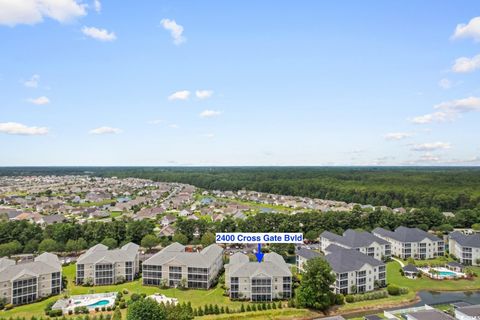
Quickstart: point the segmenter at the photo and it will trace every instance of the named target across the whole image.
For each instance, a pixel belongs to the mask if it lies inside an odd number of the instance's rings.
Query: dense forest
[[[172,241],[176,241],[185,244],[189,243],[207,245],[214,242],[214,233],[219,232],[302,232],[307,240],[315,240],[322,231],[327,230],[340,234],[347,229],[361,229],[369,231],[376,227],[384,227],[392,230],[399,226],[416,227],[426,230],[434,230],[441,234],[452,231],[454,227],[469,227],[480,228],[480,209],[468,209],[458,211],[455,217],[445,217],[436,209],[423,209],[404,214],[396,214],[389,211],[381,210],[367,211],[357,206],[350,212],[329,212],[320,214],[319,212],[305,212],[294,215],[278,213],[260,213],[248,217],[244,220],[228,217],[220,222],[210,222],[203,219],[197,220],[179,219],[176,223],[177,231],[173,237],[160,239],[164,245]],[[58,223],[50,225],[43,229],[39,226],[25,221],[14,221],[0,222],[0,257],[23,252],[28,253],[40,251],[61,252],[77,252],[101,242],[111,248],[116,247],[131,241],[144,246],[144,237],[154,234],[155,222],[147,220],[135,221],[125,218],[120,218],[110,223],[96,222],[80,224],[73,222]]]
[[[245,189],[287,195],[305,196],[310,197],[393,207],[435,208],[445,211],[456,211],[462,209],[472,209],[480,206],[480,168],[476,167],[49,167],[35,167],[31,168],[0,168],[0,175],[45,174],[92,174],[102,176],[133,177],[147,178],[158,181],[179,182],[191,184],[201,188],[221,190],[234,190]]]

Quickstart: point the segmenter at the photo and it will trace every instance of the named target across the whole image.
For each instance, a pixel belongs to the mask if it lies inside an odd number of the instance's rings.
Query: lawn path
[[[399,263],[402,268],[406,265],[403,263],[404,262],[396,258],[392,257],[391,257],[391,259]]]

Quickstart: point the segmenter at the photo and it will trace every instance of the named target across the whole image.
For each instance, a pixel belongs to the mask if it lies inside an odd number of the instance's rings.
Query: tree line
[[[315,240],[321,232],[325,230],[340,233],[348,229],[361,229],[369,231],[377,227],[393,230],[399,226],[416,227],[426,230],[433,230],[446,233],[456,228],[473,227],[478,229],[480,218],[480,209],[467,209],[458,211],[454,217],[446,217],[437,209],[418,209],[408,213],[400,214],[385,210],[366,210],[356,206],[352,211],[340,212],[304,212],[293,215],[284,213],[270,213],[262,212],[249,216],[244,220],[227,217],[222,221],[214,222],[203,220],[191,220],[179,218],[176,223],[176,232],[173,238],[158,239],[154,236],[155,222],[149,220],[135,221],[131,219],[116,219],[110,223],[94,222],[79,224],[72,222],[55,223],[43,229],[39,226],[25,221],[9,221],[0,223],[0,256],[8,256],[12,254],[40,252],[77,252],[102,242],[109,248],[114,248],[129,242],[137,243],[148,249],[152,248],[162,241],[164,245],[174,241],[184,244],[201,244],[205,246],[215,242],[214,232],[302,232],[307,239]]]

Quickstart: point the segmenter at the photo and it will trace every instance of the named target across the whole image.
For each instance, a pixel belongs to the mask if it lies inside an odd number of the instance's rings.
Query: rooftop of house
[[[43,274],[48,274],[57,272],[61,272],[61,264],[57,256],[53,254],[46,252],[36,257],[33,262],[24,263],[20,264],[15,264],[16,261],[5,258],[0,258],[0,282],[15,280],[24,276],[27,277],[37,277]]]
[[[326,253],[325,257],[334,272],[339,273],[354,271],[361,269],[366,263],[373,267],[377,267],[386,265],[383,262],[362,253],[354,249],[348,249],[332,244],[325,249]]]
[[[439,310],[435,309],[430,309],[432,310],[423,310],[415,312],[408,313],[409,316],[413,317],[413,319],[420,320],[456,320],[453,317]]]
[[[480,248],[480,234],[476,234],[466,235],[460,232],[456,231],[451,233],[450,233],[449,237],[455,241],[462,246],[467,247],[473,247]]]
[[[377,243],[381,245],[390,244],[385,240],[380,238],[368,232],[362,231],[358,231],[349,229],[344,232],[342,236],[332,233],[328,231],[324,231],[321,235],[321,237],[329,239],[331,241],[336,242],[341,244],[352,248],[367,247],[373,244],[373,243]]]
[[[296,253],[297,255],[306,259],[311,259],[322,256],[322,254],[318,252],[307,248],[302,247],[298,249],[297,248]]]
[[[478,304],[477,305],[465,306],[455,309],[462,313],[473,318],[480,318],[480,304]]]
[[[123,262],[130,261],[134,261],[139,251],[139,246],[136,244],[130,242],[118,249],[109,250],[108,247],[102,244],[98,244],[92,247],[79,257],[76,264],[101,263],[101,262],[108,263]]]
[[[264,276],[271,277],[291,277],[292,274],[288,265],[279,254],[272,252],[265,254],[262,262],[251,262],[245,254],[237,252],[230,259],[230,263],[226,267],[228,270],[228,277],[260,277]]]
[[[143,263],[145,265],[162,265],[168,262],[172,262],[172,264],[191,266],[201,268],[207,268],[211,266],[223,252],[223,248],[215,244],[209,245],[199,252],[185,252],[185,246],[175,242],[166,247]]]
[[[387,237],[396,240],[400,242],[420,242],[426,238],[432,241],[441,241],[441,239],[434,235],[420,229],[416,228],[409,228],[401,226],[397,228],[393,232],[382,228],[376,228],[371,232],[375,235],[378,235],[383,237]]]

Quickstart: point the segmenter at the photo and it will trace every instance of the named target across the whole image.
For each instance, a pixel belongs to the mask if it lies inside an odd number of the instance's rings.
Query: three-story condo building
[[[288,265],[280,255],[274,252],[265,254],[262,262],[250,262],[248,256],[241,253],[237,253],[230,257],[230,262],[225,267],[225,283],[231,299],[242,299],[254,301],[271,301],[274,299],[289,299],[292,295],[292,274]]]
[[[347,249],[333,244],[325,249],[325,258],[331,267],[336,276],[336,280],[333,286],[334,292],[338,294],[347,294],[368,292],[386,285],[386,268],[385,263],[372,257],[362,253],[354,249]]]
[[[328,231],[324,231],[320,236],[320,241],[322,252],[330,245],[333,244],[349,249],[353,249],[379,260],[383,260],[388,259],[391,255],[391,243],[368,232],[361,232],[349,229],[344,232],[342,236],[332,233]]]
[[[103,285],[109,285],[128,281],[132,281],[139,272],[139,246],[133,243],[129,243],[118,249],[110,250],[104,244],[98,244],[88,250],[78,258],[76,266],[76,284]]]
[[[172,287],[178,286],[183,278],[188,288],[195,288],[208,289],[214,284],[218,274],[223,265],[223,248],[215,244],[208,246],[199,252],[185,252],[185,246],[178,243],[173,243],[145,261],[142,265],[142,270],[143,284],[157,286],[164,285]]]
[[[454,255],[463,265],[480,265],[480,234],[466,235],[459,232],[452,232],[449,236],[449,248],[450,254]]]
[[[394,230],[393,232],[382,228],[376,228],[371,232],[376,236],[390,242],[391,246],[392,255],[405,259],[412,257],[416,259],[430,259],[444,255],[444,241],[436,236],[417,228],[409,228],[401,226]]]
[[[5,258],[0,258],[0,298],[6,300],[6,302],[15,305],[31,303],[38,299],[61,293],[62,271],[61,263],[56,255],[49,253],[44,253],[35,258],[33,262],[18,264],[13,260]]]

